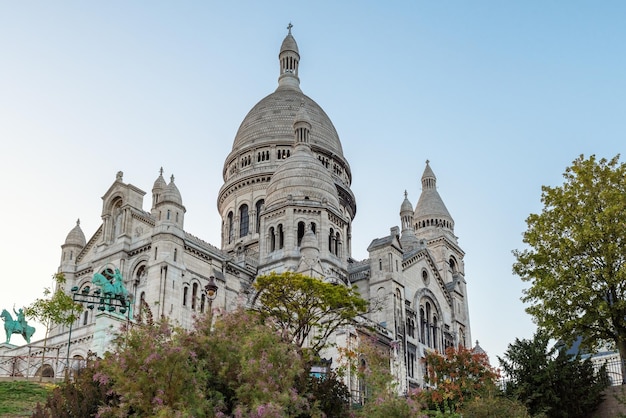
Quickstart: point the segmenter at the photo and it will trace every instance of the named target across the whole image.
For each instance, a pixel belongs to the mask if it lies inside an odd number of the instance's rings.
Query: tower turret
[[[413,222],[416,233],[419,237],[426,234],[428,238],[438,234],[436,231],[439,230],[449,232],[453,237],[454,229],[454,222],[437,190],[436,183],[436,177],[427,160],[425,169],[422,176],[422,191],[414,212],[413,218]]]
[[[292,24],[288,24],[288,34],[283,41],[279,55],[280,68],[279,83],[278,89],[285,88],[300,90],[299,85],[298,69],[300,57],[297,44],[291,33]]]
[[[401,205],[400,212],[401,224],[402,228],[400,241],[404,251],[408,251],[419,246],[419,241],[415,233],[413,225],[413,219],[414,213],[412,204],[408,199],[408,193],[404,191],[405,198]]]
[[[75,264],[78,253],[85,247],[86,243],[86,239],[84,234],[80,226],[80,219],[78,219],[75,226],[68,234],[64,243],[61,247],[62,249],[62,255],[61,264]]]

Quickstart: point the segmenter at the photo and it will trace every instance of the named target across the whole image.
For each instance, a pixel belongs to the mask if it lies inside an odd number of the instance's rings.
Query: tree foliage
[[[508,396],[522,401],[532,415],[543,414],[549,418],[582,418],[590,416],[603,399],[602,394],[608,383],[605,370],[601,369],[599,373],[595,373],[590,359],[582,361],[579,356],[568,355],[564,348],[548,348],[550,339],[546,333],[538,332],[532,340],[517,340],[510,344],[503,358],[499,358],[500,365],[508,379],[505,391]]]
[[[343,367],[352,375],[356,376],[359,382],[361,408],[356,411],[352,416],[367,418],[395,417],[399,418],[422,417],[423,406],[418,397],[418,392],[412,391],[405,397],[399,393],[398,383],[391,372],[392,355],[390,347],[373,336],[361,336],[357,346],[351,349],[341,349]]]
[[[77,319],[79,315],[84,309],[81,304],[74,301],[72,297],[65,293],[64,288],[66,280],[62,273],[58,273],[53,276],[55,286],[54,289],[48,288],[44,288],[44,297],[36,299],[32,304],[25,308],[25,315],[41,322],[48,328],[54,325],[62,325],[69,326]]]
[[[463,418],[492,418],[496,417],[519,418],[532,418],[528,412],[526,407],[519,401],[515,399],[508,398],[495,394],[485,397],[478,397],[464,404],[463,409]]]
[[[316,353],[325,346],[328,338],[337,328],[352,322],[357,315],[364,313],[367,309],[367,303],[358,293],[355,287],[350,287],[328,283],[316,278],[293,272],[273,273],[257,277],[254,284],[257,291],[255,309],[264,320],[271,320],[281,332],[285,340],[292,342],[301,348],[306,344],[309,349]]]
[[[619,162],[619,155],[610,160],[598,159],[593,155],[586,160],[582,154],[564,173],[565,182],[562,186],[554,187],[543,186],[541,198],[544,208],[540,214],[531,214],[526,221],[528,229],[524,234],[524,241],[530,248],[513,252],[517,260],[512,270],[531,285],[524,293],[522,300],[531,304],[526,310],[533,316],[540,328],[549,332],[551,337],[570,343],[578,337],[582,337],[584,347],[591,349],[606,341],[615,343],[623,358],[626,358],[626,164]]]
[[[531,286],[524,291],[522,300],[531,305],[525,310],[534,317],[540,328],[546,330],[553,338],[570,343],[580,336],[585,347],[592,349],[605,341],[614,342],[622,357],[626,357],[626,164],[619,162],[619,155],[609,160],[597,158],[593,155],[587,159],[581,155],[564,173],[565,183],[561,186],[555,187],[543,186],[541,198],[544,208],[540,214],[531,214],[526,220],[528,228],[523,237],[523,241],[529,248],[513,251],[516,261],[512,270]]]
[[[310,410],[310,404],[304,392],[296,389],[298,380],[307,372],[304,359],[300,357],[296,347],[290,343],[283,341],[279,333],[259,319],[258,315],[252,312],[236,311],[220,317],[215,323],[213,329],[208,321],[203,320],[196,323],[196,331],[191,335],[190,344],[195,353],[204,360],[204,366],[208,374],[207,387],[212,398],[220,397],[223,402],[215,409],[225,416],[259,417],[294,416]]]
[[[173,326],[164,318],[155,323],[140,324],[122,332],[116,339],[116,350],[107,353],[98,363],[98,369],[93,378],[104,386],[110,386],[110,391],[118,396],[120,402],[100,407],[99,416],[104,417],[129,416],[173,416],[177,413],[184,413],[193,416],[201,416],[208,408],[204,390],[205,372],[202,359],[197,358],[187,342],[187,331]]]
[[[425,381],[433,387],[422,392],[422,398],[431,406],[437,409],[449,408],[453,410],[460,410],[464,403],[478,397],[485,396],[495,391],[495,383],[499,376],[498,372],[491,366],[485,353],[475,353],[463,346],[448,347],[443,355],[433,351],[427,353],[423,361],[426,366],[426,372]]]
[[[147,315],[148,321],[123,329],[116,340],[115,349],[97,361],[90,361],[71,383],[64,383],[46,405],[38,408],[36,417],[98,416],[102,418],[125,416],[184,417],[215,417],[264,418],[289,416],[303,418],[328,416],[347,417],[349,395],[345,386],[332,372],[326,379],[317,379],[309,374],[307,361],[294,344],[284,341],[274,327],[263,323],[255,312],[238,311],[220,315],[212,325],[206,316],[198,318],[194,328],[190,331],[174,326],[165,319],[154,321]]]
[[[56,387],[54,389],[44,404],[38,404],[31,418],[60,418],[91,417],[96,416],[100,407],[104,405],[116,405],[119,401],[118,396],[111,392],[111,383],[103,384],[93,377],[98,372],[95,355],[90,354],[87,359],[87,366],[80,369],[71,376],[66,376],[66,379]]]

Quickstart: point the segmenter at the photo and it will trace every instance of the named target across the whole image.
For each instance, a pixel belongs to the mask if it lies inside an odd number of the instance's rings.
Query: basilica
[[[86,286],[94,287],[94,275],[120,271],[131,305],[126,320],[148,305],[154,316],[166,316],[185,327],[191,327],[194,316],[202,312],[225,311],[248,305],[253,298],[253,282],[259,274],[289,271],[301,272],[338,285],[357,286],[362,297],[381,309],[372,310],[351,327],[337,331],[334,337],[336,344],[354,344],[359,337],[361,323],[393,352],[393,369],[403,390],[424,385],[421,359],[428,350],[441,350],[454,345],[471,346],[471,336],[463,252],[454,233],[455,223],[438,192],[436,175],[427,160],[421,179],[422,192],[415,206],[404,196],[399,196],[399,219],[389,219],[389,235],[372,239],[366,260],[352,258],[352,223],[357,213],[357,200],[351,189],[352,172],[337,131],[326,112],[299,87],[300,51],[290,28],[280,47],[278,84],[274,91],[259,101],[243,119],[235,135],[231,152],[224,158],[222,186],[216,198],[221,221],[221,243],[209,243],[185,229],[186,206],[173,176],[155,168],[155,179],[149,194],[126,180],[121,172],[110,174],[114,181],[102,197],[101,226],[87,239],[78,221],[62,243],[59,271],[67,278],[66,292],[85,293]],[[87,307],[73,326],[53,329],[46,345],[57,349],[62,359],[84,359],[89,351],[102,354],[110,346],[119,315]],[[41,365],[36,372],[54,376],[62,372],[62,365],[51,362]]]

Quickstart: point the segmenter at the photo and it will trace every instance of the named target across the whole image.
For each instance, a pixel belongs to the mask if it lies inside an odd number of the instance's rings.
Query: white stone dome
[[[170,182],[164,190],[162,202],[174,203],[182,206],[182,198],[179,190],[174,182],[174,177],[172,174]]]
[[[269,209],[275,204],[287,201],[309,204],[313,202],[323,205],[327,204],[337,209],[339,208],[339,201],[337,189],[330,173],[312,153],[309,143],[312,130],[312,121],[303,103],[296,113],[295,120],[292,125],[292,137],[296,136],[294,154],[288,158],[276,171],[270,180],[267,190],[266,205]]]
[[[82,247],[86,246],[86,239],[81,227],[80,226],[80,220],[77,220],[76,226],[69,232],[67,236],[65,241],[65,245],[76,245]]]
[[[243,120],[233,141],[233,151],[239,151],[249,148],[259,148],[265,145],[270,146],[281,142],[289,145],[293,143],[293,121],[302,101],[306,102],[308,115],[311,120],[312,130],[311,144],[327,150],[330,154],[340,156],[343,160],[343,152],[339,137],[333,124],[328,116],[318,104],[299,90],[288,88],[280,88],[258,102],[249,112]]]

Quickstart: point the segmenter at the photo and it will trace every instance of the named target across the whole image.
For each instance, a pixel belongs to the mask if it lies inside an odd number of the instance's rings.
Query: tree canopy
[[[626,164],[619,162],[619,154],[609,160],[603,158],[598,159],[593,155],[586,159],[582,154],[564,173],[565,184],[555,187],[543,186],[541,200],[544,206],[540,214],[531,214],[526,221],[528,228],[522,237],[528,248],[512,251],[516,259],[512,270],[531,286],[524,291],[522,300],[530,305],[525,310],[533,316],[539,327],[549,333],[551,337],[569,343],[581,336],[583,346],[592,349],[608,341],[614,343],[622,358],[626,358]]]
[[[62,325],[69,326],[77,319],[79,315],[84,309],[82,305],[74,301],[71,295],[66,294],[63,288],[66,281],[65,277],[62,273],[58,273],[53,276],[55,284],[55,289],[44,288],[44,297],[36,300],[25,309],[25,315],[36,319],[45,324],[47,329],[54,325]]]
[[[510,344],[503,357],[498,357],[501,367],[508,379],[505,390],[507,395],[523,402],[533,416],[544,413],[547,418],[582,418],[590,416],[603,399],[602,393],[608,383],[605,368],[595,373],[593,365],[589,359],[582,361],[580,357],[567,354],[564,346],[548,347],[550,339],[546,333],[539,331],[532,340],[522,339]]]
[[[457,411],[465,403],[479,397],[484,396],[495,391],[495,383],[499,376],[497,371],[491,367],[486,353],[475,353],[460,344],[458,347],[448,347],[443,355],[437,352],[427,352],[423,361],[426,368],[425,381],[433,387],[430,391],[424,391],[421,396],[427,403],[436,408],[441,409],[447,407]]]
[[[338,327],[351,323],[357,315],[364,313],[367,309],[367,301],[360,297],[355,287],[350,287],[328,283],[316,278],[293,272],[273,273],[257,277],[254,284],[257,291],[257,296],[254,308],[263,318],[272,320],[283,334],[284,338],[301,348],[305,345],[315,353],[325,346],[328,338]]]

